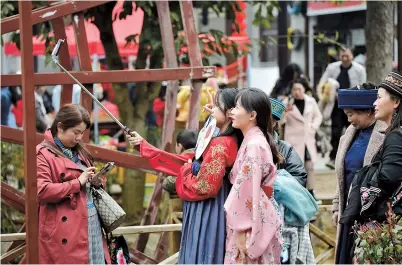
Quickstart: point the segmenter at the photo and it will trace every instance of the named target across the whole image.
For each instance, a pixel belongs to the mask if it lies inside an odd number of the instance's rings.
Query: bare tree
[[[395,1],[367,1],[366,26],[365,30],[367,53],[367,60],[366,64],[367,72],[367,80],[375,84],[379,84],[392,69],[393,57],[394,27],[394,11]]]

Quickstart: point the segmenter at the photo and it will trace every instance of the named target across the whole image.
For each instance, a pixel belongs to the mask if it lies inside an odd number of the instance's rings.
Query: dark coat
[[[358,172],[353,182],[348,202],[340,222],[353,222],[350,218],[356,216],[363,210],[360,216],[362,222],[370,220],[376,220],[382,222],[385,218],[385,212],[388,210],[387,203],[390,202],[396,190],[402,183],[402,130],[394,130],[386,135],[383,147],[374,159],[372,164]],[[402,207],[400,203],[393,206],[393,211],[398,215],[402,215]],[[368,196],[362,206],[361,202],[362,191],[369,191]],[[374,199],[370,200],[371,196]],[[355,192],[352,190],[358,190]]]
[[[291,145],[285,141],[279,140],[277,135],[275,135],[275,139],[278,146],[279,146],[279,150],[282,155],[284,158],[284,162],[278,165],[277,166],[278,169],[284,169],[290,174],[304,187],[306,187],[307,175],[307,173],[305,169],[304,164],[300,157]]]

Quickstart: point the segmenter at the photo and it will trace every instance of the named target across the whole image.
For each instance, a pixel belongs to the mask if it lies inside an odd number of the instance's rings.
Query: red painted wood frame
[[[1,20],[1,34],[8,33],[20,29],[22,53],[22,75],[1,75],[2,86],[11,86],[22,85],[24,110],[24,131],[8,128],[1,125],[1,140],[24,144],[25,179],[26,191],[25,196],[26,228],[27,234],[26,263],[38,263],[38,228],[36,173],[36,154],[35,150],[36,144],[43,139],[43,135],[36,134],[35,120],[28,116],[34,112],[34,86],[40,85],[71,85],[75,83],[64,73],[34,73],[32,49],[32,25],[51,20],[55,28],[55,34],[57,38],[65,36],[62,29],[64,25],[62,20],[63,16],[82,11],[105,3],[105,1],[101,2],[86,1],[55,3],[48,7],[32,10],[32,1],[19,1],[20,14]],[[191,97],[189,128],[198,128],[199,99],[202,80],[215,76],[215,67],[202,67],[201,58],[195,27],[191,1],[181,2],[182,15],[189,47],[190,62],[192,67],[186,68],[178,68],[174,52],[172,31],[162,31],[163,44],[166,55],[168,69],[92,72],[90,67],[89,52],[84,51],[87,44],[86,40],[82,41],[81,37],[85,35],[85,27],[75,26],[75,34],[79,34],[81,41],[77,43],[81,70],[87,70],[71,73],[84,84],[101,83],[106,82],[110,83],[172,80],[169,87],[169,102],[174,103],[177,95],[178,85],[177,80],[189,79],[194,81],[194,90]],[[148,162],[144,159],[134,155],[105,149],[94,146],[88,144],[88,148],[98,161],[107,161],[112,157],[116,157],[116,164],[128,168],[150,169]],[[163,142],[165,148],[170,148],[174,125],[174,111],[168,109],[164,122]],[[62,49],[60,55],[60,59],[67,69],[71,68],[71,63],[68,54]],[[65,90],[62,97],[62,103],[70,102],[72,90],[71,87]],[[166,23],[166,10],[160,14],[163,28],[172,23]],[[91,102],[82,102],[90,109]],[[83,21],[80,17],[79,21]]]

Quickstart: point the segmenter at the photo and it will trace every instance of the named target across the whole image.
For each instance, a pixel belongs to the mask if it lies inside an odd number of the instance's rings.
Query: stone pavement
[[[325,166],[329,159],[328,157],[322,158],[323,157],[319,156],[315,166],[316,185],[315,192],[318,199],[324,200],[323,203],[328,204],[327,202],[333,198],[335,194],[337,182],[335,172],[334,170],[331,170]]]

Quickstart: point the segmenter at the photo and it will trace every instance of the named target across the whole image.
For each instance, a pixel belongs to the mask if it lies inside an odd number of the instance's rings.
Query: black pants
[[[342,135],[343,129],[349,125],[348,119],[346,115],[342,109],[338,109],[338,105],[337,100],[336,100],[334,108],[331,115],[331,119],[332,123],[331,128],[331,142],[332,150],[330,154],[330,158],[331,160],[335,160],[335,159],[338,149],[339,142]]]

